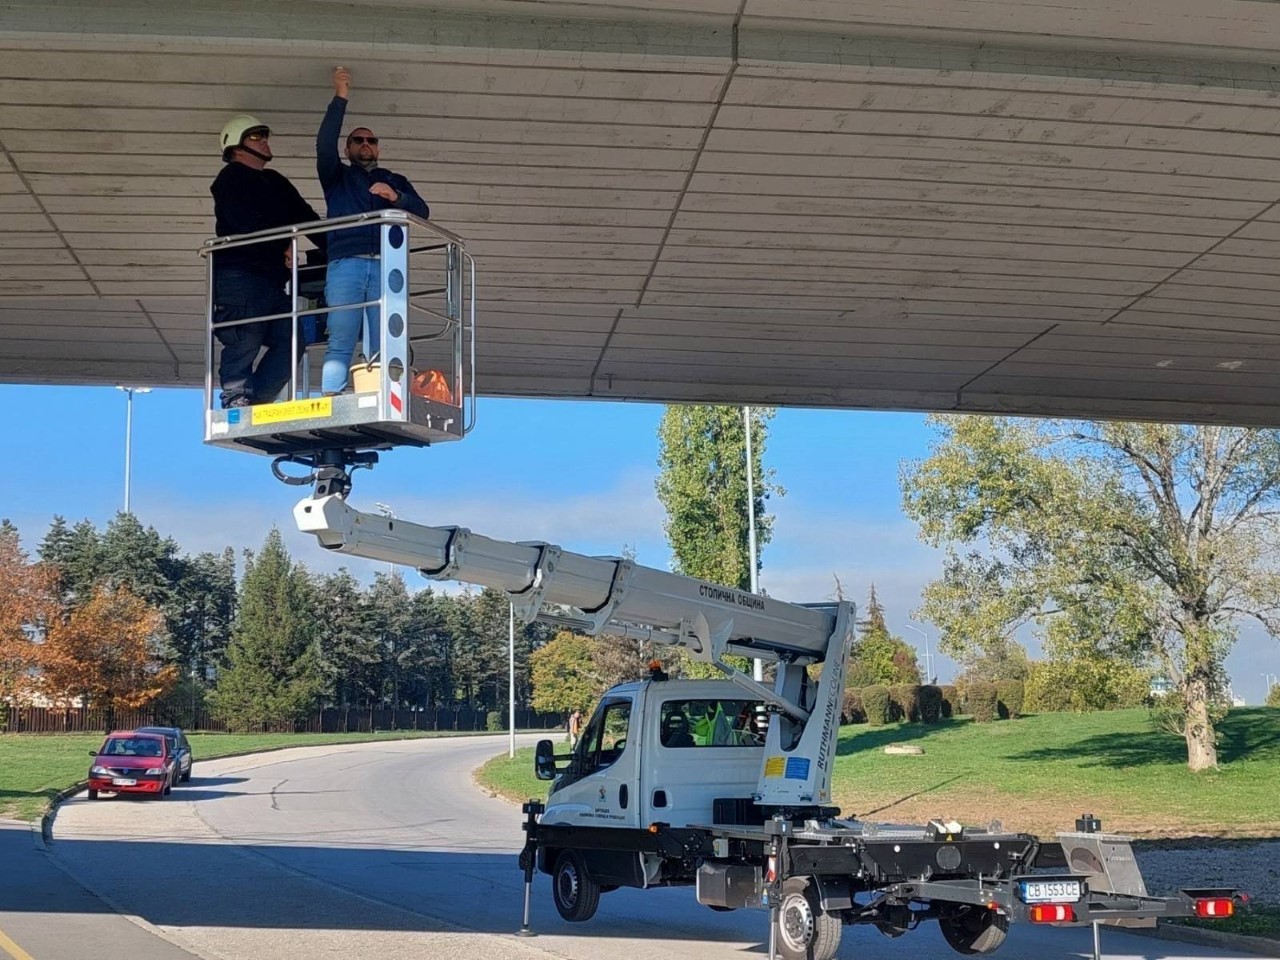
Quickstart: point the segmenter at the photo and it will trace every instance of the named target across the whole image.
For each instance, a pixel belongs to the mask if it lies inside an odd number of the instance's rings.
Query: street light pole
[[[930,651],[928,634],[923,630],[909,622],[903,625],[909,629],[921,635],[924,640],[926,683],[933,683],[932,656]]]
[[[509,758],[514,759],[515,751],[516,702],[514,685],[515,677],[515,632],[514,605],[509,603]]]
[[[748,540],[750,588],[752,594],[759,594],[756,527],[754,509],[754,462],[752,440],[752,424],[749,406],[743,406],[747,488]],[[753,679],[758,682],[763,681],[763,659],[753,659]]]
[[[133,399],[135,393],[143,394],[151,392],[149,388],[136,388],[117,385],[117,389],[123,391],[127,396],[126,416],[125,459],[124,482],[124,505],[123,512],[128,515],[131,511],[131,443],[132,433]]]

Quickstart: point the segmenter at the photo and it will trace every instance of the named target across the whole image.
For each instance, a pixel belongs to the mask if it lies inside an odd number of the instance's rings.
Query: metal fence
[[[248,732],[299,732],[322,733],[411,730],[474,731],[487,729],[487,711],[463,707],[444,707],[432,710],[350,707],[325,707],[301,722],[285,725],[258,724]],[[106,712],[97,708],[9,707],[7,711],[0,710],[0,733],[101,733],[109,727]],[[110,725],[114,729],[130,729],[148,725],[179,726],[191,731],[228,732],[228,726],[203,709],[192,710],[169,706],[116,711]],[[560,715],[517,709],[516,729],[540,730],[564,726],[564,718]],[[499,712],[505,730],[508,714],[505,709]]]

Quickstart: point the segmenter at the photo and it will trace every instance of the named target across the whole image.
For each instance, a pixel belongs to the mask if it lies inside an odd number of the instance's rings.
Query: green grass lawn
[[[1280,709],[1244,708],[1233,710],[1220,727],[1220,770],[1195,775],[1186,770],[1184,742],[1157,730],[1144,709],[1086,714],[1048,714],[982,725],[960,717],[936,726],[897,724],[881,728],[843,727],[833,774],[834,799],[846,815],[915,824],[942,815],[980,826],[997,817],[1005,828],[1050,836],[1060,829],[1071,829],[1078,814],[1089,811],[1102,819],[1104,828],[1140,837],[1219,836],[1280,836]],[[477,775],[481,784],[513,800],[546,796],[547,784],[533,778],[532,749],[492,759]],[[925,748],[922,756],[888,756],[882,750],[888,743],[913,743]]]
[[[102,734],[62,734],[42,735],[0,734],[0,817],[33,820],[42,814],[50,798],[59,791],[86,778],[91,761],[88,752],[102,744]],[[390,731],[371,734],[188,734],[195,760],[284,747],[354,743],[367,741],[457,735],[452,732],[420,731]],[[194,775],[200,776],[198,763]]]

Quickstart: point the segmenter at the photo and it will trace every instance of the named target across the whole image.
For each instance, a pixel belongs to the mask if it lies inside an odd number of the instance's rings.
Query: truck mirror
[[[554,780],[557,774],[555,763],[554,746],[551,740],[542,740],[537,743],[535,750],[535,777],[540,780]]]

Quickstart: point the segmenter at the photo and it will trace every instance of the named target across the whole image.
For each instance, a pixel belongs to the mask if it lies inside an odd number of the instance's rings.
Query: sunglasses
[[[361,144],[378,145],[379,141],[379,138],[375,136],[366,137],[360,136],[352,136],[348,138],[348,143]]]
[[[262,130],[260,131],[254,131],[245,134],[244,139],[251,141],[260,141],[269,139],[270,135],[269,130]]]

